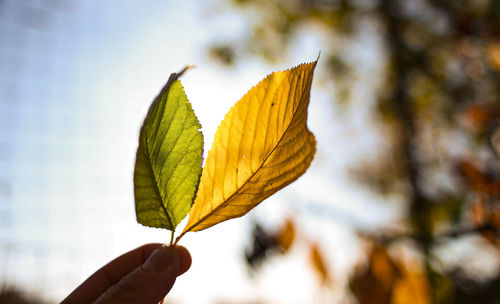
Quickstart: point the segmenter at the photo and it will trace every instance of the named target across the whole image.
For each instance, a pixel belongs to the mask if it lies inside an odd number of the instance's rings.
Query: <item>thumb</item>
[[[148,303],[155,304],[162,300],[172,287],[180,271],[180,258],[176,249],[172,246],[169,247],[162,245],[155,250],[142,265],[135,269],[110,288],[95,301],[94,304],[134,303]]]

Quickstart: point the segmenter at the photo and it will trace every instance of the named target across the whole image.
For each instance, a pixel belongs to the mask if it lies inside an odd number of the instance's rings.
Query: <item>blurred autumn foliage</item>
[[[268,256],[278,252],[285,253],[290,249],[295,240],[295,224],[291,219],[287,219],[279,230],[274,233],[266,230],[259,224],[254,224],[252,239],[253,239],[253,243],[251,247],[246,250],[246,258],[249,265],[254,268],[257,267]]]
[[[372,90],[375,101],[370,114],[385,145],[383,150],[372,149],[370,158],[352,165],[348,173],[363,185],[383,196],[399,195],[407,211],[400,231],[359,232],[360,239],[369,244],[365,251],[366,261],[353,270],[347,286],[358,303],[500,303],[500,272],[498,268],[500,217],[500,1],[376,0],[232,0],[232,10],[246,13],[250,30],[236,40],[216,41],[209,51],[211,56],[226,65],[236,64],[248,56],[260,56],[270,61],[277,61],[299,47],[294,39],[304,31],[321,31],[326,39],[322,45],[320,66],[324,69],[318,82],[330,89],[332,101],[342,106],[349,105],[360,66],[349,55],[349,41],[367,27],[373,28],[384,54],[376,76],[381,84]],[[253,247],[247,252],[247,260],[253,267],[272,252],[286,252],[294,238],[294,229],[285,225],[279,232],[268,232],[259,226],[255,226]],[[484,259],[483,254],[492,251],[496,262],[488,275],[470,273],[469,265],[446,263],[437,252],[454,244],[476,248],[478,253],[470,258],[471,262]],[[311,245],[311,261],[316,272],[326,280],[329,275],[316,245]]]

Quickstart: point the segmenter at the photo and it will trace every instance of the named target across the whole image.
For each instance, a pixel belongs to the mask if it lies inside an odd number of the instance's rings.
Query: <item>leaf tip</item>
[[[178,80],[178,78],[179,78],[187,71],[191,69],[196,68],[196,65],[186,65],[182,70],[176,73],[171,74],[174,75],[175,75],[176,79],[174,80]]]

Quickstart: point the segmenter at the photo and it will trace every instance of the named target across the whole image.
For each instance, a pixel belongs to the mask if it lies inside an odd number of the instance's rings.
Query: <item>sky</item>
[[[0,259],[0,281],[54,302],[60,301],[83,280],[104,264],[120,254],[148,242],[169,242],[170,231],[143,227],[135,221],[132,178],[139,128],[150,104],[170,75],[188,65],[197,65],[183,76],[182,81],[188,97],[203,127],[206,154],[210,146],[217,127],[227,111],[244,93],[269,73],[316,59],[322,47],[321,35],[305,31],[295,43],[303,45],[273,65],[252,57],[229,70],[212,62],[206,51],[211,42],[224,36],[236,36],[246,29],[244,19],[219,5],[222,1],[83,1],[69,0],[25,1],[5,0],[0,3]],[[247,301],[276,303],[336,302],[343,286],[334,286],[332,290],[321,289],[308,264],[306,243],[317,242],[323,245],[332,272],[342,281],[359,257],[359,243],[350,230],[352,226],[372,228],[393,221],[399,211],[397,202],[384,202],[351,183],[341,172],[345,169],[345,162],[354,160],[364,153],[348,143],[349,137],[358,136],[370,147],[372,138],[363,129],[366,117],[357,112],[356,119],[332,106],[325,88],[314,81],[309,112],[309,127],[317,137],[318,151],[309,171],[296,182],[265,201],[244,218],[228,221],[201,232],[187,234],[181,242],[193,255],[193,267],[176,282],[168,301],[178,303],[217,303]],[[270,227],[275,227],[289,216],[296,216],[300,242],[288,255],[269,261],[254,278],[250,275],[243,259],[244,249],[249,245],[252,222],[259,221]],[[367,44],[375,49],[378,41],[366,39],[370,33],[361,33],[366,42],[353,48],[367,64],[358,80],[360,87],[376,86],[373,63],[379,54],[366,50]],[[355,90],[354,100],[361,100],[360,106],[371,102],[367,91]],[[321,58],[316,73],[322,73]]]

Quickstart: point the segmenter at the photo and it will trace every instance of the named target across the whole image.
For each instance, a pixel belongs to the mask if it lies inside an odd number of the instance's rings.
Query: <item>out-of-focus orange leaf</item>
[[[351,282],[351,289],[360,304],[425,304],[430,303],[429,285],[425,273],[417,260],[412,260],[409,262],[403,262],[393,259],[384,248],[375,243],[370,254],[367,267],[361,271],[357,272]]]
[[[285,252],[286,252],[290,249],[293,244],[295,237],[296,232],[295,225],[292,219],[287,219],[284,224],[282,228],[278,231],[277,240],[278,243],[281,249]]]
[[[490,177],[471,162],[466,160],[461,160],[463,161],[458,162],[458,169],[463,178],[466,183],[473,191],[490,195],[496,196],[500,195],[500,180]]]
[[[488,43],[487,49],[487,53],[489,61],[490,61],[491,67],[497,70],[497,72],[500,72],[500,41],[496,41],[489,44]]]
[[[477,226],[479,225],[483,225],[486,221],[488,216],[484,199],[481,198],[483,197],[478,196],[476,200],[469,206],[469,211],[472,216],[471,221],[472,219],[472,224]]]
[[[500,232],[500,206],[496,205],[492,208],[494,209],[491,211],[490,219],[490,223],[497,231],[497,233]]]
[[[399,271],[395,263],[383,247],[375,244],[373,247],[369,258],[367,267],[362,269],[356,273],[350,284],[351,289],[360,304],[387,304],[391,298],[392,290],[395,283],[399,275]]]
[[[496,126],[491,133],[491,144],[498,158],[500,158],[500,124]]]
[[[463,123],[466,128],[471,131],[480,131],[484,130],[487,125],[488,121],[492,118],[492,113],[490,109],[486,105],[482,104],[471,104],[464,108],[461,114]]]
[[[429,290],[429,286],[426,275],[415,260],[408,265],[399,265],[400,270],[402,275],[395,282],[392,293],[391,304],[426,304],[431,303]]]
[[[478,192],[485,192],[487,189],[489,183],[488,179],[481,170],[476,167],[475,165],[468,161],[464,160],[458,163],[458,167],[459,171],[464,178],[467,184],[474,190]]]
[[[493,206],[489,212],[488,216],[487,223],[490,224],[493,229],[492,230],[484,231],[482,232],[482,236],[495,246],[500,246],[500,240],[498,236],[499,236],[500,230],[500,206],[497,205]]]
[[[252,268],[257,268],[265,260],[278,253],[286,253],[294,243],[296,231],[295,224],[291,218],[288,218],[277,231],[271,231],[267,230],[258,224],[255,224],[252,234],[252,238],[253,240],[250,247],[245,250],[245,254],[248,265]]]
[[[489,242],[494,245],[497,245],[497,238],[494,232],[487,230],[489,231],[482,231],[481,234],[482,237]]]
[[[484,230],[480,232],[481,236],[488,241],[494,245],[500,245],[500,242],[498,238],[498,233],[500,230],[500,206],[495,205],[493,206],[488,206],[484,199],[479,198],[469,206],[469,211],[472,216],[472,224],[476,226],[480,226],[488,224],[492,226],[497,231],[488,230]]]
[[[250,268],[255,269],[261,265],[272,253],[276,252],[279,248],[275,234],[266,230],[260,225],[256,223],[253,228],[252,235],[252,241],[250,246],[245,251],[245,255],[247,263]]]
[[[380,282],[386,289],[390,289],[395,279],[398,275],[398,273],[394,262],[385,249],[379,246],[375,246],[373,250],[369,260],[372,271],[376,277]]]
[[[325,260],[324,255],[316,242],[310,245],[310,257],[311,265],[316,273],[317,273],[320,279],[322,284],[325,285],[329,283],[331,279],[331,276]]]

